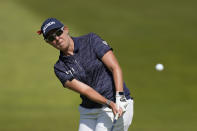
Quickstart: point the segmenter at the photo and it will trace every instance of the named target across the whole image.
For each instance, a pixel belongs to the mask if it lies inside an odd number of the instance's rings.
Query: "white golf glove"
[[[116,95],[116,103],[119,109],[121,107],[123,112],[127,111],[126,110],[126,108],[128,104],[127,100],[124,94],[124,92],[118,92],[117,90]]]

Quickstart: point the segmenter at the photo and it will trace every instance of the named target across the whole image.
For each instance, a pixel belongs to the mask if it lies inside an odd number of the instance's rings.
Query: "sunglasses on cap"
[[[49,42],[53,42],[56,38],[56,36],[58,36],[62,35],[64,27],[61,28],[57,30],[56,31],[45,38],[45,41]]]

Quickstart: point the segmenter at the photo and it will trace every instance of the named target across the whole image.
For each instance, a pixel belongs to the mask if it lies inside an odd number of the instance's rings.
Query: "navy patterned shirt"
[[[104,64],[101,60],[105,53],[112,49],[108,44],[97,35],[93,33],[89,33],[89,34],[79,37],[70,37],[73,39],[74,43],[74,55],[66,56],[60,51],[60,54],[59,59],[54,66],[54,70],[56,75],[63,85],[64,85],[67,80],[71,81],[74,79],[78,80],[88,85],[99,93],[106,98],[115,102],[115,86],[112,73],[110,71]],[[81,95],[80,96],[82,99],[81,107],[82,106],[86,108],[100,108],[103,106],[102,105],[92,101],[85,96]],[[124,82],[124,85],[123,87],[126,98],[129,99],[130,97],[130,93]]]

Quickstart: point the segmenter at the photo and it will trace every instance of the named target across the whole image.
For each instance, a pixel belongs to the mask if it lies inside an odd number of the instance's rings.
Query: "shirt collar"
[[[79,48],[79,42],[77,38],[75,37],[71,37],[74,43],[74,52],[73,50],[74,54],[78,52]],[[64,55],[64,54],[61,50],[60,53],[60,57],[67,57],[65,56]]]
[[[71,37],[74,42],[74,53],[77,53],[79,49],[79,42],[77,38],[75,37]]]

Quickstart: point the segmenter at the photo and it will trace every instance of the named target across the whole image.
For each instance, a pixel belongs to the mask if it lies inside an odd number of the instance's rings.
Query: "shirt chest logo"
[[[72,69],[65,71],[65,72],[68,76],[70,73],[73,77],[75,73],[75,72],[74,68],[70,68]]]

